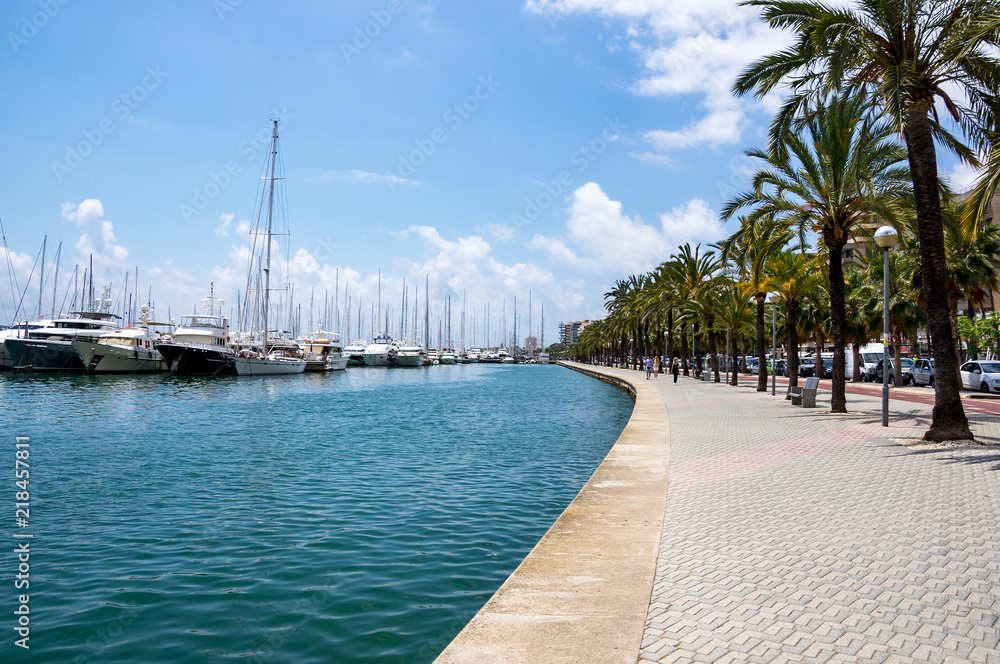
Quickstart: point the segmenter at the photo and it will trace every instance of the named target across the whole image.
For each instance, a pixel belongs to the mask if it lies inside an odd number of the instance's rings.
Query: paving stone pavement
[[[1000,662],[1000,446],[923,449],[912,445],[929,424],[929,407],[893,401],[891,427],[881,428],[879,399],[848,394],[850,415],[829,414],[829,394],[819,393],[818,409],[801,409],[755,390],[756,381],[741,377],[741,387],[664,377],[654,381],[669,409],[671,438],[670,486],[657,572],[638,662],[943,662]],[[969,416],[978,439],[1000,445],[1000,417]]]

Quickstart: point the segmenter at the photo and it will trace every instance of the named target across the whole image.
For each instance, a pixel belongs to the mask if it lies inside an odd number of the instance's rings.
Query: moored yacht
[[[349,359],[343,352],[339,334],[325,332],[318,328],[314,336],[304,338],[300,344],[303,349],[304,358],[307,364],[305,371],[309,372],[316,371],[336,371],[345,369]]]
[[[342,353],[347,357],[347,366],[364,366],[364,352],[368,345],[367,340],[363,339],[358,339],[345,346]]]
[[[169,340],[169,336],[149,328],[167,325],[160,323],[154,323],[149,320],[151,309],[144,304],[141,308],[139,322],[136,327],[120,328],[105,334],[96,341],[76,340],[71,343],[83,362],[87,373],[103,374],[108,373],[145,373],[166,371],[168,367],[155,345]]]
[[[180,325],[173,330],[170,340],[156,345],[156,349],[161,355],[171,374],[190,376],[234,375],[235,370],[228,360],[234,355],[234,350],[229,344],[229,319],[215,313],[217,309],[221,312],[224,301],[214,299],[214,282],[210,290],[210,296],[202,301],[205,314],[182,315]]]
[[[425,352],[419,340],[408,340],[400,343],[396,354],[396,366],[410,366],[417,367],[424,366],[425,362]]]
[[[0,330],[0,371],[9,371],[13,369],[13,364],[5,344],[6,339],[11,338],[27,338],[29,333],[34,330],[52,326],[53,322],[51,319],[27,321],[20,324],[4,329]]]
[[[375,338],[375,341],[367,346],[364,351],[364,364],[367,366],[395,366],[396,362],[396,357],[398,349],[394,341],[387,335],[380,335]]]
[[[453,350],[445,348],[440,356],[440,363],[443,365],[454,365],[456,362],[456,356]]]
[[[103,300],[101,311],[73,312],[70,318],[58,318],[43,326],[28,330],[27,334],[21,338],[7,337],[3,342],[14,372],[21,373],[84,373],[85,365],[71,343],[76,340],[95,341],[105,333],[114,331],[118,326],[116,320],[121,318],[107,311],[111,304],[111,300]]]

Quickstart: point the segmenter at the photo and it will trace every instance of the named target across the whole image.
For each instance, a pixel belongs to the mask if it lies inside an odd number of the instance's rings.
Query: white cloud
[[[659,215],[663,233],[676,246],[686,242],[699,243],[709,243],[721,240],[726,235],[718,216],[704,200],[695,198],[691,200],[683,207],[674,208],[671,212]]]
[[[224,213],[220,215],[218,226],[215,227],[214,232],[219,235],[224,237],[228,236],[228,230],[235,216],[233,213]]]
[[[704,200],[693,199],[686,204],[660,215],[660,228],[645,223],[638,217],[630,217],[622,213],[622,204],[609,198],[597,183],[591,182],[582,186],[573,193],[566,225],[566,237],[534,235],[528,248],[545,251],[558,261],[578,269],[598,270],[624,275],[647,271],[667,259],[677,246],[686,242],[702,243],[715,241],[723,237],[722,227],[715,213]]]
[[[972,188],[975,184],[981,172],[980,170],[961,162],[957,162],[949,172],[942,172],[942,177],[946,178],[953,191],[958,192],[963,192]]]
[[[643,136],[657,151],[667,152],[704,145],[714,147],[740,142],[743,128],[748,124],[747,112],[755,108],[771,110],[774,101],[757,102],[747,99],[733,99],[730,89],[738,73],[752,61],[787,45],[790,39],[786,34],[772,30],[762,22],[756,9],[740,6],[736,0],[584,0],[527,0],[524,6],[527,11],[539,14],[563,16],[575,13],[595,13],[624,23],[619,34],[611,38],[609,48],[616,50],[623,41],[640,59],[642,72],[632,86],[634,93],[645,96],[693,96],[698,98],[701,111],[679,126],[649,130]],[[651,161],[649,153],[636,156],[646,161]]]
[[[62,203],[62,216],[66,219],[74,222],[82,228],[82,234],[74,246],[83,257],[94,256],[95,269],[116,269],[124,267],[128,257],[128,250],[117,242],[112,221],[104,219],[104,210],[101,201],[96,199],[87,199],[79,204]]]

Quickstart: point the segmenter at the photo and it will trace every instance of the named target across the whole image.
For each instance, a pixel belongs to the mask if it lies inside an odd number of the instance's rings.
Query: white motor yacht
[[[395,366],[398,349],[394,341],[387,335],[380,335],[376,337],[375,341],[366,347],[363,354],[365,366]]]

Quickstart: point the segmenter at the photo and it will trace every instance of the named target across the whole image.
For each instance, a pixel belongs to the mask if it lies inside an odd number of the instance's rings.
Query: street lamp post
[[[776,309],[776,305],[781,296],[777,293],[769,293],[767,299],[772,303],[772,350],[771,359],[772,397],[776,395]]]
[[[888,427],[888,414],[889,392],[888,384],[889,376],[888,354],[889,342],[889,250],[898,243],[898,232],[891,226],[882,226],[875,232],[874,239],[877,245],[883,249],[884,286],[883,291],[884,322],[883,331],[883,376],[882,399],[882,426]]]

